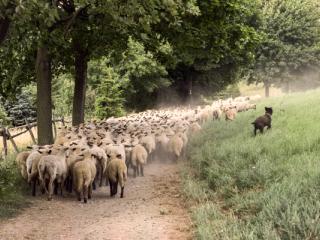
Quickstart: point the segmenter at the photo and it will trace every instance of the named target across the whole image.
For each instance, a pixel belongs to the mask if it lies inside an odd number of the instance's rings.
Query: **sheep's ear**
[[[108,153],[107,156],[109,159],[111,157]]]
[[[77,148],[73,148],[72,151],[75,151],[76,149]]]
[[[97,145],[100,147],[103,143],[101,142]]]
[[[48,154],[51,154],[52,152],[51,148],[48,152]]]
[[[117,154],[116,157],[120,159],[122,158],[122,155],[121,154]]]
[[[87,149],[83,148],[82,147],[81,151],[85,151]]]
[[[33,149],[32,146],[27,146],[27,149]]]
[[[39,150],[36,150],[41,154],[43,153]]]

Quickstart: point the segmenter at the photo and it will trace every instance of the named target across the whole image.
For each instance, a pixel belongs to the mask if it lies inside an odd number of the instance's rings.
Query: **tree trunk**
[[[36,67],[37,89],[37,121],[38,143],[40,145],[53,144],[52,123],[52,111],[51,88],[51,65],[47,47],[43,46],[38,48],[37,52]]]
[[[9,29],[10,21],[8,18],[0,18],[0,44],[4,41],[7,35]]]
[[[265,97],[268,98],[270,94],[269,95],[270,88],[269,90],[270,86],[269,82],[265,82],[264,84],[265,88]]]
[[[76,126],[82,123],[84,123],[84,119],[85,113],[84,114],[85,103],[86,89],[87,67],[88,62],[87,59],[87,51],[83,49],[76,44],[74,46],[74,50],[75,72],[75,81],[74,94],[73,103],[72,124],[74,126]]]

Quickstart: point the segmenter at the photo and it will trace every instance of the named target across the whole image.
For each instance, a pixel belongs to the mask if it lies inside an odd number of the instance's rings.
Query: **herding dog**
[[[271,121],[272,121],[271,117],[273,113],[273,111],[272,107],[265,107],[265,113],[264,115],[259,117],[253,122],[252,123],[254,126],[254,134],[255,136],[258,129],[262,134],[265,126],[267,126],[267,129],[270,129],[271,127]]]

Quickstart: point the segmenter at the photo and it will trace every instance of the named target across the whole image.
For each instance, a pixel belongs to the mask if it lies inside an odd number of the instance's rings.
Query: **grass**
[[[239,114],[235,122],[210,122],[205,125],[203,131],[192,138],[189,150],[189,174],[185,174],[185,190],[187,197],[196,203],[192,206],[193,217],[197,230],[197,239],[320,239],[320,120],[320,90],[308,91],[310,92],[286,95],[263,100],[257,105],[257,110]],[[250,123],[258,116],[264,113],[264,106],[273,106],[274,110],[272,130],[268,131],[263,135],[253,136],[253,128]]]
[[[15,155],[11,155],[5,160],[0,160],[0,219],[7,218],[11,217],[18,213],[21,209],[29,205],[28,201],[27,201],[25,196],[26,190],[26,183],[21,177],[18,171],[15,161]]]

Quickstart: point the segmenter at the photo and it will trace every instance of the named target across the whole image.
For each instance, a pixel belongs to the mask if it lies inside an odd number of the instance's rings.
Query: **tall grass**
[[[195,199],[198,203],[193,209],[194,220],[197,227],[197,233],[198,239],[320,239],[320,90],[303,93],[295,94],[268,99],[259,103],[257,110],[239,114],[234,122],[219,121],[207,123],[203,131],[191,140],[189,151],[189,161],[192,172],[187,178],[185,186],[186,193],[191,199]],[[274,110],[272,129],[261,135],[254,137],[251,122],[258,116],[264,113],[264,106],[272,106]],[[192,187],[192,182],[202,189],[199,194],[199,187]]]
[[[17,168],[15,161],[15,155],[11,155],[5,160],[0,160],[0,219],[10,217],[17,213],[20,209],[28,205],[28,201],[27,201],[25,196],[26,190],[26,184],[20,175]]]

